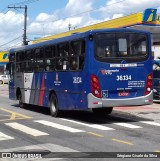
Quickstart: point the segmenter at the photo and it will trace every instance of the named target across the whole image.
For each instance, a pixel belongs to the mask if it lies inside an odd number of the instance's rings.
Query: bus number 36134
[[[115,80],[119,81],[122,81],[131,80],[131,75],[117,75],[117,79]]]

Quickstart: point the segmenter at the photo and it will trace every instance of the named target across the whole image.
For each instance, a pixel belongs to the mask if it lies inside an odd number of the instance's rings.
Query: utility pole
[[[71,24],[69,22],[68,26],[70,32],[71,29]]]
[[[24,13],[24,28],[23,41],[23,45],[28,45],[28,43],[26,39],[27,39],[26,33],[27,27],[27,5],[23,6],[25,7],[17,6],[11,6],[13,7],[8,6],[8,8],[20,9],[24,9],[25,10]]]
[[[28,42],[26,41],[27,37],[26,35],[27,25],[27,5],[25,5],[25,9],[24,18],[24,30],[23,41],[23,45],[28,45]]]

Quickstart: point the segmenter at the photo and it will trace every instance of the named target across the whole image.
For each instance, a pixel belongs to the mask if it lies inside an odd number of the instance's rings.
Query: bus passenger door
[[[29,104],[31,92],[32,85],[33,73],[24,73],[24,93],[25,103]]]

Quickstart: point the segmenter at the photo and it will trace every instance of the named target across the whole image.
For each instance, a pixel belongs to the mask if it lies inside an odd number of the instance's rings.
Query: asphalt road
[[[19,158],[24,158],[23,160],[33,160],[32,157],[37,157],[36,161],[44,159],[37,159],[43,155],[50,158],[45,159],[46,161],[59,160],[77,160],[97,161],[102,160],[102,161],[123,160],[137,161],[142,160],[160,160],[157,156],[160,156],[160,116],[153,117],[152,115],[157,114],[160,112],[159,104],[155,104],[151,106],[140,107],[133,111],[133,107],[128,107],[132,110],[126,110],[122,107],[115,108],[112,114],[104,118],[96,117],[90,112],[74,111],[64,112],[60,118],[54,118],[50,116],[49,110],[41,107],[37,107],[29,106],[24,109],[19,108],[16,101],[9,100],[8,97],[7,85],[1,85],[0,88],[0,156],[2,156],[2,151],[4,158],[0,160],[22,160]],[[10,153],[16,159],[7,159],[4,157],[10,157]],[[17,152],[18,154],[14,156],[12,152]],[[37,155],[32,155],[33,151],[34,151]],[[26,157],[30,157],[30,159],[25,158]],[[129,157],[127,158],[121,158],[123,157]],[[30,152],[29,154],[25,152]],[[145,110],[149,108],[149,110]]]

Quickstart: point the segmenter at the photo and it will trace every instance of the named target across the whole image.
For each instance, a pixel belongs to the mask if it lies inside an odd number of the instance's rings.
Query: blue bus
[[[125,28],[127,29],[109,29],[93,30],[82,33],[76,33],[69,36],[51,40],[35,44],[15,48],[10,50],[9,63],[10,82],[9,83],[9,98],[19,100],[19,106],[22,107],[27,104],[37,105],[50,108],[51,115],[55,117],[58,116],[61,110],[71,110],[75,109],[80,110],[92,110],[95,114],[102,115],[110,114],[115,106],[145,105],[153,103],[152,80],[152,64],[151,41],[150,33],[144,31],[134,30]]]
[[[153,68],[154,66],[153,75],[153,102],[160,102],[160,57],[159,59],[155,59],[154,61],[154,65]]]

